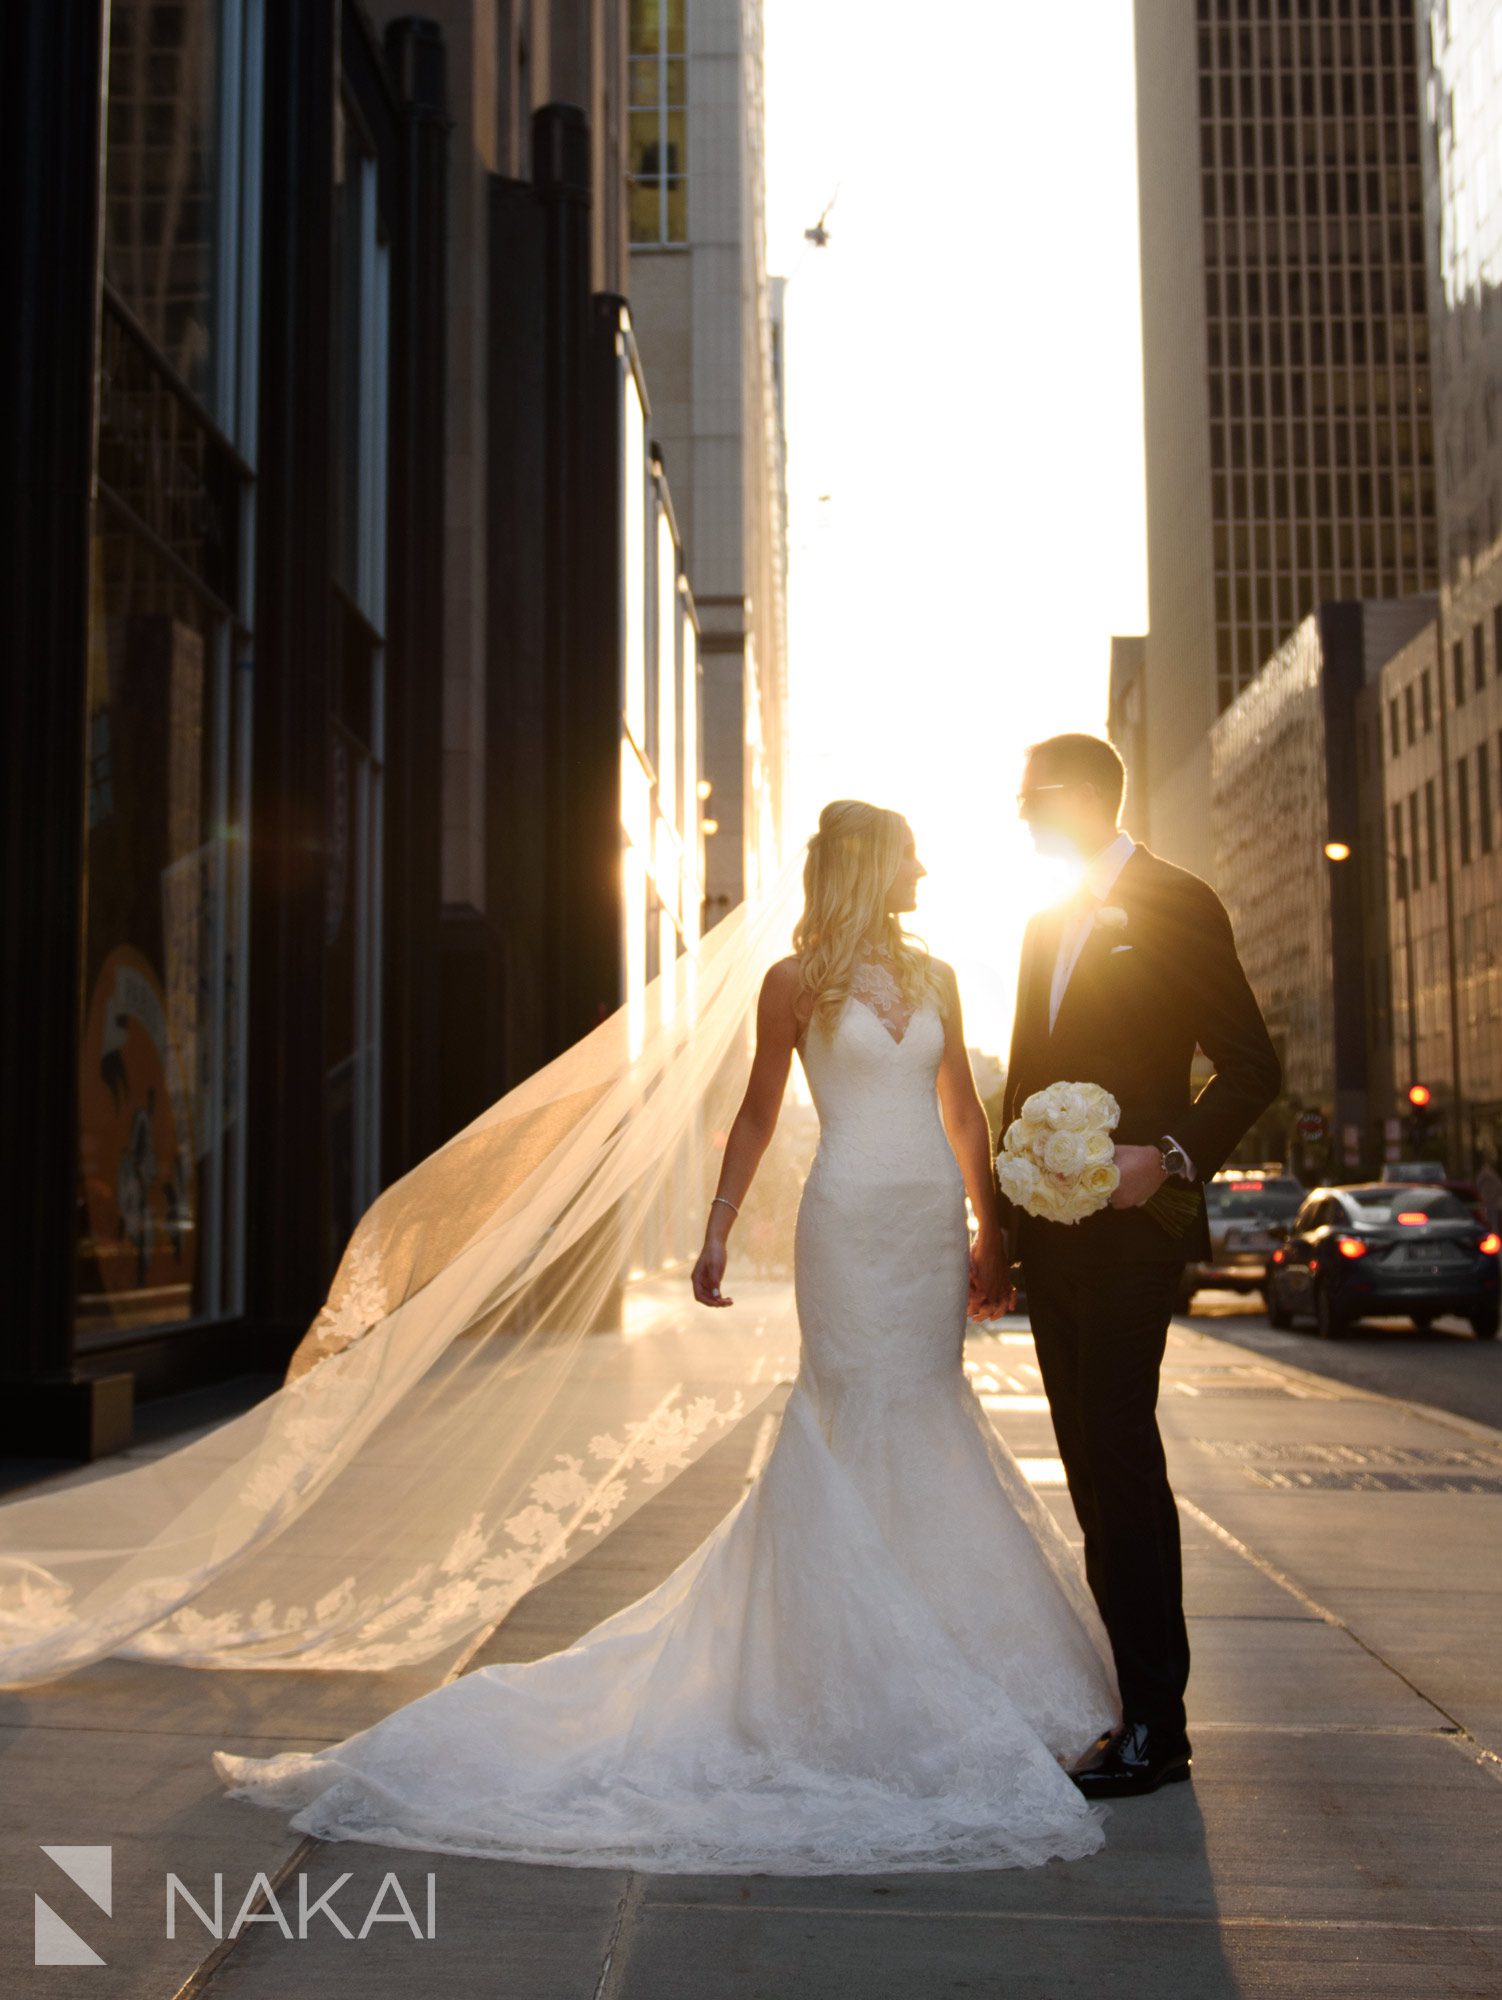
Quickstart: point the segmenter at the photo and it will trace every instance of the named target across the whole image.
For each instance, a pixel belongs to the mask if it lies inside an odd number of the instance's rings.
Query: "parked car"
[[[1390,1314],[1407,1316],[1421,1332],[1443,1313],[1466,1317],[1479,1339],[1495,1339],[1499,1324],[1499,1270],[1502,1266],[1502,1237],[1474,1219],[1453,1192],[1429,1183],[1397,1184],[1386,1182],[1312,1189],[1273,1254],[1267,1290],[1268,1320],[1274,1328],[1287,1329],[1298,1316],[1312,1317],[1321,1336],[1332,1337],[1363,1317]]]
[[[1422,1183],[1443,1185],[1447,1172],[1444,1162],[1436,1160],[1400,1160],[1387,1162],[1382,1168],[1380,1177],[1383,1182],[1409,1184]]]
[[[1177,1309],[1187,1311],[1197,1290],[1206,1287],[1246,1293],[1264,1290],[1269,1262],[1278,1242],[1272,1226],[1291,1222],[1307,1192],[1302,1182],[1275,1166],[1250,1169],[1227,1169],[1217,1173],[1205,1187],[1212,1255],[1209,1263],[1192,1262],[1185,1269]]]

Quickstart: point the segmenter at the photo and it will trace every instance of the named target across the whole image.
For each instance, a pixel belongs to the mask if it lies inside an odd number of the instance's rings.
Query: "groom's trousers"
[[[1167,1259],[1093,1263],[1072,1257],[1067,1242],[1029,1248],[1024,1260],[1028,1312],[1070,1495],[1084,1535],[1085,1572],[1113,1645],[1125,1717],[1173,1732],[1184,1727],[1189,1646],[1182,1606],[1182,1569],[1179,1524],[1156,1417],[1160,1365],[1182,1274],[1182,1264]]]

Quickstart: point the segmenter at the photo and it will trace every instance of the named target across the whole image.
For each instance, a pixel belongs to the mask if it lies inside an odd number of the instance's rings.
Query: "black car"
[[[1361,1317],[1402,1314],[1423,1331],[1442,1313],[1466,1317],[1479,1339],[1496,1338],[1499,1322],[1499,1268],[1502,1264],[1502,1239],[1477,1221],[1453,1193],[1431,1184],[1376,1183],[1312,1189],[1272,1257],[1267,1288],[1269,1324],[1287,1329],[1297,1315],[1312,1316],[1321,1335],[1333,1336]]]

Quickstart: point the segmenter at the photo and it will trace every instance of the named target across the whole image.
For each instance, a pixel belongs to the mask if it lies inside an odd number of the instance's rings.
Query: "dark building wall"
[[[7,1449],[85,1457],[129,1441],[131,1399],[281,1362],[320,1305],[347,1226],[337,1196],[359,1188],[328,1100],[333,740],[351,719],[351,633],[383,655],[389,741],[381,832],[365,913],[373,927],[368,1020],[384,1015],[375,1171],[389,1178],[436,1143],[437,722],[426,676],[442,645],[441,608],[429,585],[442,547],[442,265],[445,187],[442,45],[421,21],[394,22],[382,49],[358,5],[267,0],[263,114],[244,135],[243,184],[228,191],[260,252],[237,280],[238,320],[209,328],[247,358],[235,381],[243,454],[217,428],[225,414],[186,372],[196,295],[168,291],[161,321],[143,319],[112,279],[102,210],[108,31],[125,48],[150,25],[138,9],[67,5],[7,13],[7,73],[20,88],[2,135],[14,297],[4,325],[5,565],[6,838],[0,892],[11,994],[0,1033],[0,1091],[14,1181],[4,1208],[13,1291],[0,1344]],[[234,991],[198,1103],[244,1106],[226,1137],[220,1263],[209,1306],[183,1292],[169,1318],[153,1317],[149,1291],[125,1299],[111,1321],[107,1287],[79,1330],[85,1176],[79,1078],[99,1092],[99,1051],[83,1039],[107,985],[80,955],[137,950],[197,839],[248,892],[248,963],[232,912],[219,903],[216,968]],[[373,161],[389,272],[384,629],[362,630],[339,579],[340,383],[335,102],[343,102],[345,142]],[[171,802],[198,798],[193,768],[214,718],[198,716],[197,630],[174,605],[217,601],[228,654],[231,824],[193,830]],[[161,483],[167,436],[198,471],[205,502],[192,537],[176,540],[179,482]],[[89,507],[101,282],[106,347],[97,515]],[[154,183],[138,180],[119,221],[148,245]],[[150,564],[178,596],[149,601],[127,594]],[[111,890],[104,904],[84,872],[84,832]],[[101,625],[100,547],[118,609]],[[122,1087],[121,1051],[106,1046],[104,1072]]]

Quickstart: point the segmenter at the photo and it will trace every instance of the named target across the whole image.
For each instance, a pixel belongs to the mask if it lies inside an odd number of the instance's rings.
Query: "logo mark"
[[[107,1916],[112,1915],[112,1848],[107,1845],[42,1845],[42,1850]],[[34,1898],[34,1963],[38,1965],[102,1965],[107,1962],[38,1895]]]

